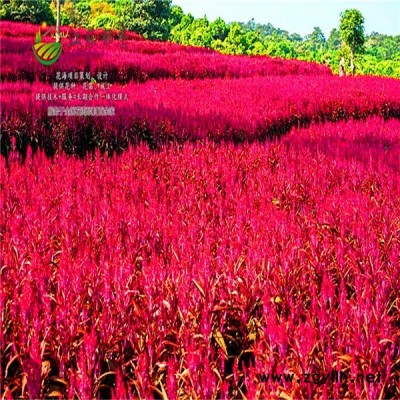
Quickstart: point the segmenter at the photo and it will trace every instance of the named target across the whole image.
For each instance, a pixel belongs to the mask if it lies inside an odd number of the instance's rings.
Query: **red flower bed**
[[[336,121],[352,118],[360,119],[372,115],[400,118],[400,80],[365,77],[342,79],[335,77],[305,77],[286,76],[227,80],[223,79],[184,81],[166,80],[120,86],[116,85],[107,91],[101,90],[96,85],[88,94],[103,96],[109,92],[110,100],[101,97],[97,100],[60,100],[44,101],[36,100],[36,96],[64,92],[71,97],[83,91],[79,85],[73,90],[53,90],[51,86],[40,83],[32,85],[25,83],[7,83],[2,86],[2,108],[3,154],[9,150],[11,138],[17,138],[17,148],[25,153],[28,144],[45,149],[48,154],[52,154],[60,148],[69,153],[83,154],[98,147],[103,150],[116,151],[126,148],[129,144],[144,140],[154,146],[173,140],[183,141],[209,138],[216,141],[231,140],[237,142],[263,140],[281,135],[289,131],[291,127],[301,125],[305,126],[314,121]],[[101,117],[48,117],[48,106],[62,106],[67,107],[92,106],[115,107],[115,116]],[[112,100],[120,94],[129,96],[127,101]]]
[[[14,24],[14,34],[22,29],[22,34],[15,37],[7,35],[11,32],[12,23],[2,23],[1,27],[5,24],[4,34],[2,29],[2,68],[0,74],[1,81],[9,81],[26,80],[33,83],[37,79],[44,82],[53,82],[55,71],[73,71],[79,69],[90,70],[94,77],[97,72],[107,70],[109,74],[108,82],[126,83],[132,81],[145,81],[151,79],[161,79],[170,78],[177,79],[214,78],[223,78],[278,75],[333,75],[327,66],[295,60],[284,60],[267,57],[260,57],[234,56],[224,55],[208,49],[183,46],[171,43],[142,41],[126,32],[113,32],[112,37],[107,37],[104,31],[86,31],[63,27],[63,33],[69,32],[67,37],[62,40],[63,53],[59,61],[51,67],[45,67],[35,61],[31,49],[38,27],[29,25],[29,35],[25,34],[27,30],[25,24]]]
[[[249,398],[276,398],[289,395],[295,398],[399,398],[395,364],[398,358],[398,275],[400,247],[400,176],[398,172],[400,121],[375,118],[360,122],[343,122],[294,131],[277,143],[244,145],[186,144],[154,152],[143,146],[131,148],[119,158],[110,159],[97,156],[83,160],[60,155],[51,161],[41,153],[21,166],[13,153],[7,170],[3,157],[0,161],[2,181],[2,308],[3,312],[2,349],[4,363],[3,382],[7,395],[38,398],[53,392],[61,396],[130,398],[179,397],[190,394],[203,398],[238,398],[242,392]],[[306,372],[323,378],[334,369],[355,377],[357,373],[381,374],[378,382],[306,383]],[[264,373],[292,374],[293,382],[261,382]],[[23,390],[17,383],[26,374],[27,384]]]
[[[400,398],[398,375],[399,356],[400,174],[400,81],[395,79],[334,77],[325,66],[259,57],[224,56],[208,50],[145,41],[133,34],[124,44],[114,36],[112,43],[102,43],[97,35],[96,43],[63,41],[64,53],[57,64],[47,69],[34,60],[31,49],[38,26],[1,22],[1,72],[0,197],[1,291],[2,328],[0,335],[2,398],[188,398],[211,399]],[[55,107],[88,107],[115,108],[114,116],[51,116]],[[107,78],[97,78],[97,72],[107,72]],[[62,72],[75,77],[63,80]]]

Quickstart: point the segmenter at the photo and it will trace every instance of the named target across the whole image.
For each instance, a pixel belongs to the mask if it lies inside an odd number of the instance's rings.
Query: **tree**
[[[293,42],[301,43],[303,40],[302,36],[297,33],[294,33],[289,36],[289,40]]]
[[[89,25],[90,19],[90,14],[91,10],[89,2],[85,0],[81,0],[83,1],[78,1],[75,5],[76,19],[75,26],[79,26],[86,27]]]
[[[171,0],[119,0],[115,2],[115,12],[118,18],[118,28],[130,30],[134,31],[144,36],[145,38],[166,40],[168,37],[170,28],[168,23],[171,12]]]
[[[188,28],[186,38],[187,42],[186,44],[205,47],[210,47],[212,42],[212,38],[209,26],[209,22],[206,17],[203,18],[195,19]]]
[[[35,24],[40,24],[44,22],[53,26],[55,22],[54,16],[50,8],[49,3],[45,0],[25,1],[27,0],[0,0],[0,19],[23,22],[27,22]]]
[[[189,12],[181,18],[180,23],[171,29],[170,34],[170,40],[177,43],[185,44],[189,44],[191,36],[192,29],[192,25],[195,19]]]
[[[91,14],[91,6],[88,0],[65,0],[64,4],[61,5],[61,25],[70,25],[76,27],[81,27],[88,28],[89,26]],[[52,0],[51,5],[51,9],[56,16],[56,9],[55,0]]]
[[[214,40],[219,40],[224,41],[228,34],[230,29],[228,25],[225,22],[225,21],[220,18],[217,18],[216,20],[211,23],[210,24],[210,28],[211,34]]]
[[[267,49],[267,54],[274,57],[287,58],[294,58],[296,55],[293,44],[288,40],[284,39],[279,40],[281,41],[273,41],[269,42]]]
[[[100,28],[111,29],[115,27],[118,23],[118,19],[114,11],[112,4],[106,1],[100,0],[92,0],[90,4],[89,24],[88,25],[89,28]]]
[[[364,18],[360,11],[355,9],[345,10],[342,14],[341,12],[340,30],[340,34],[341,38],[345,44],[349,47],[350,51],[350,62],[351,72],[354,76],[355,67],[354,62],[354,58],[356,54],[362,52],[365,41]]]
[[[335,28],[331,30],[330,35],[327,41],[328,49],[331,50],[339,50],[340,46],[340,31]]]
[[[226,38],[223,42],[223,52],[229,54],[245,54],[247,49],[247,44],[246,40],[245,33],[240,24],[236,23],[232,23],[230,27],[228,34]]]
[[[115,2],[115,7],[114,5],[116,16],[117,14],[118,22],[118,27],[119,29],[123,29],[130,30],[131,28],[134,24],[133,17],[134,5],[132,0],[119,0]]]
[[[105,14],[109,14],[113,15],[114,11],[112,6],[109,2],[101,0],[92,0],[90,4],[90,19],[93,20]]]
[[[320,49],[325,46],[326,42],[325,36],[324,35],[322,31],[319,27],[314,27],[314,28],[313,32],[309,35],[308,39],[307,39],[310,43],[312,50],[316,51]]]
[[[171,7],[171,9],[170,16],[168,21],[169,27],[170,32],[175,26],[179,25],[185,15],[181,7],[175,5]]]

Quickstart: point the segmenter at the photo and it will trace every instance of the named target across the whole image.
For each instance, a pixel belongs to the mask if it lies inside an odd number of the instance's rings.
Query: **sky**
[[[254,18],[255,22],[262,23],[271,23],[274,27],[286,30],[290,33],[297,33],[303,36],[311,33],[314,27],[319,26],[327,38],[332,29],[339,27],[341,12],[347,9],[355,8],[362,12],[365,19],[365,30],[368,35],[373,31],[390,35],[400,35],[400,0],[385,0],[379,1],[373,0],[290,0],[182,0],[173,0],[173,4],[181,6],[185,13],[189,12],[197,18],[205,16],[211,21],[219,17],[228,22],[238,21],[246,22]]]

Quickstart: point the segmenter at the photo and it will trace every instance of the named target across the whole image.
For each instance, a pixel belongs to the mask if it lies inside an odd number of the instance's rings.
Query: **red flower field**
[[[112,42],[99,44],[92,61],[88,42],[64,48],[60,61],[48,68],[36,62],[31,48],[38,26],[1,22],[1,228],[1,364],[2,398],[60,398],[315,399],[399,399],[400,333],[400,80],[374,77],[338,78],[324,66],[262,57],[226,56],[203,49],[146,41],[132,33],[122,44],[116,31]],[[89,107],[114,107],[114,116],[51,116],[48,107]],[[57,72],[72,72],[74,88],[57,78]],[[75,72],[91,73],[89,77],[75,79]]]

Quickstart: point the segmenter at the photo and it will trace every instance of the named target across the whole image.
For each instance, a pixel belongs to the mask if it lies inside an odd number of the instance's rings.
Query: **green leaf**
[[[41,41],[41,35],[40,28],[37,34],[36,33],[36,38],[35,43],[40,43]]]

